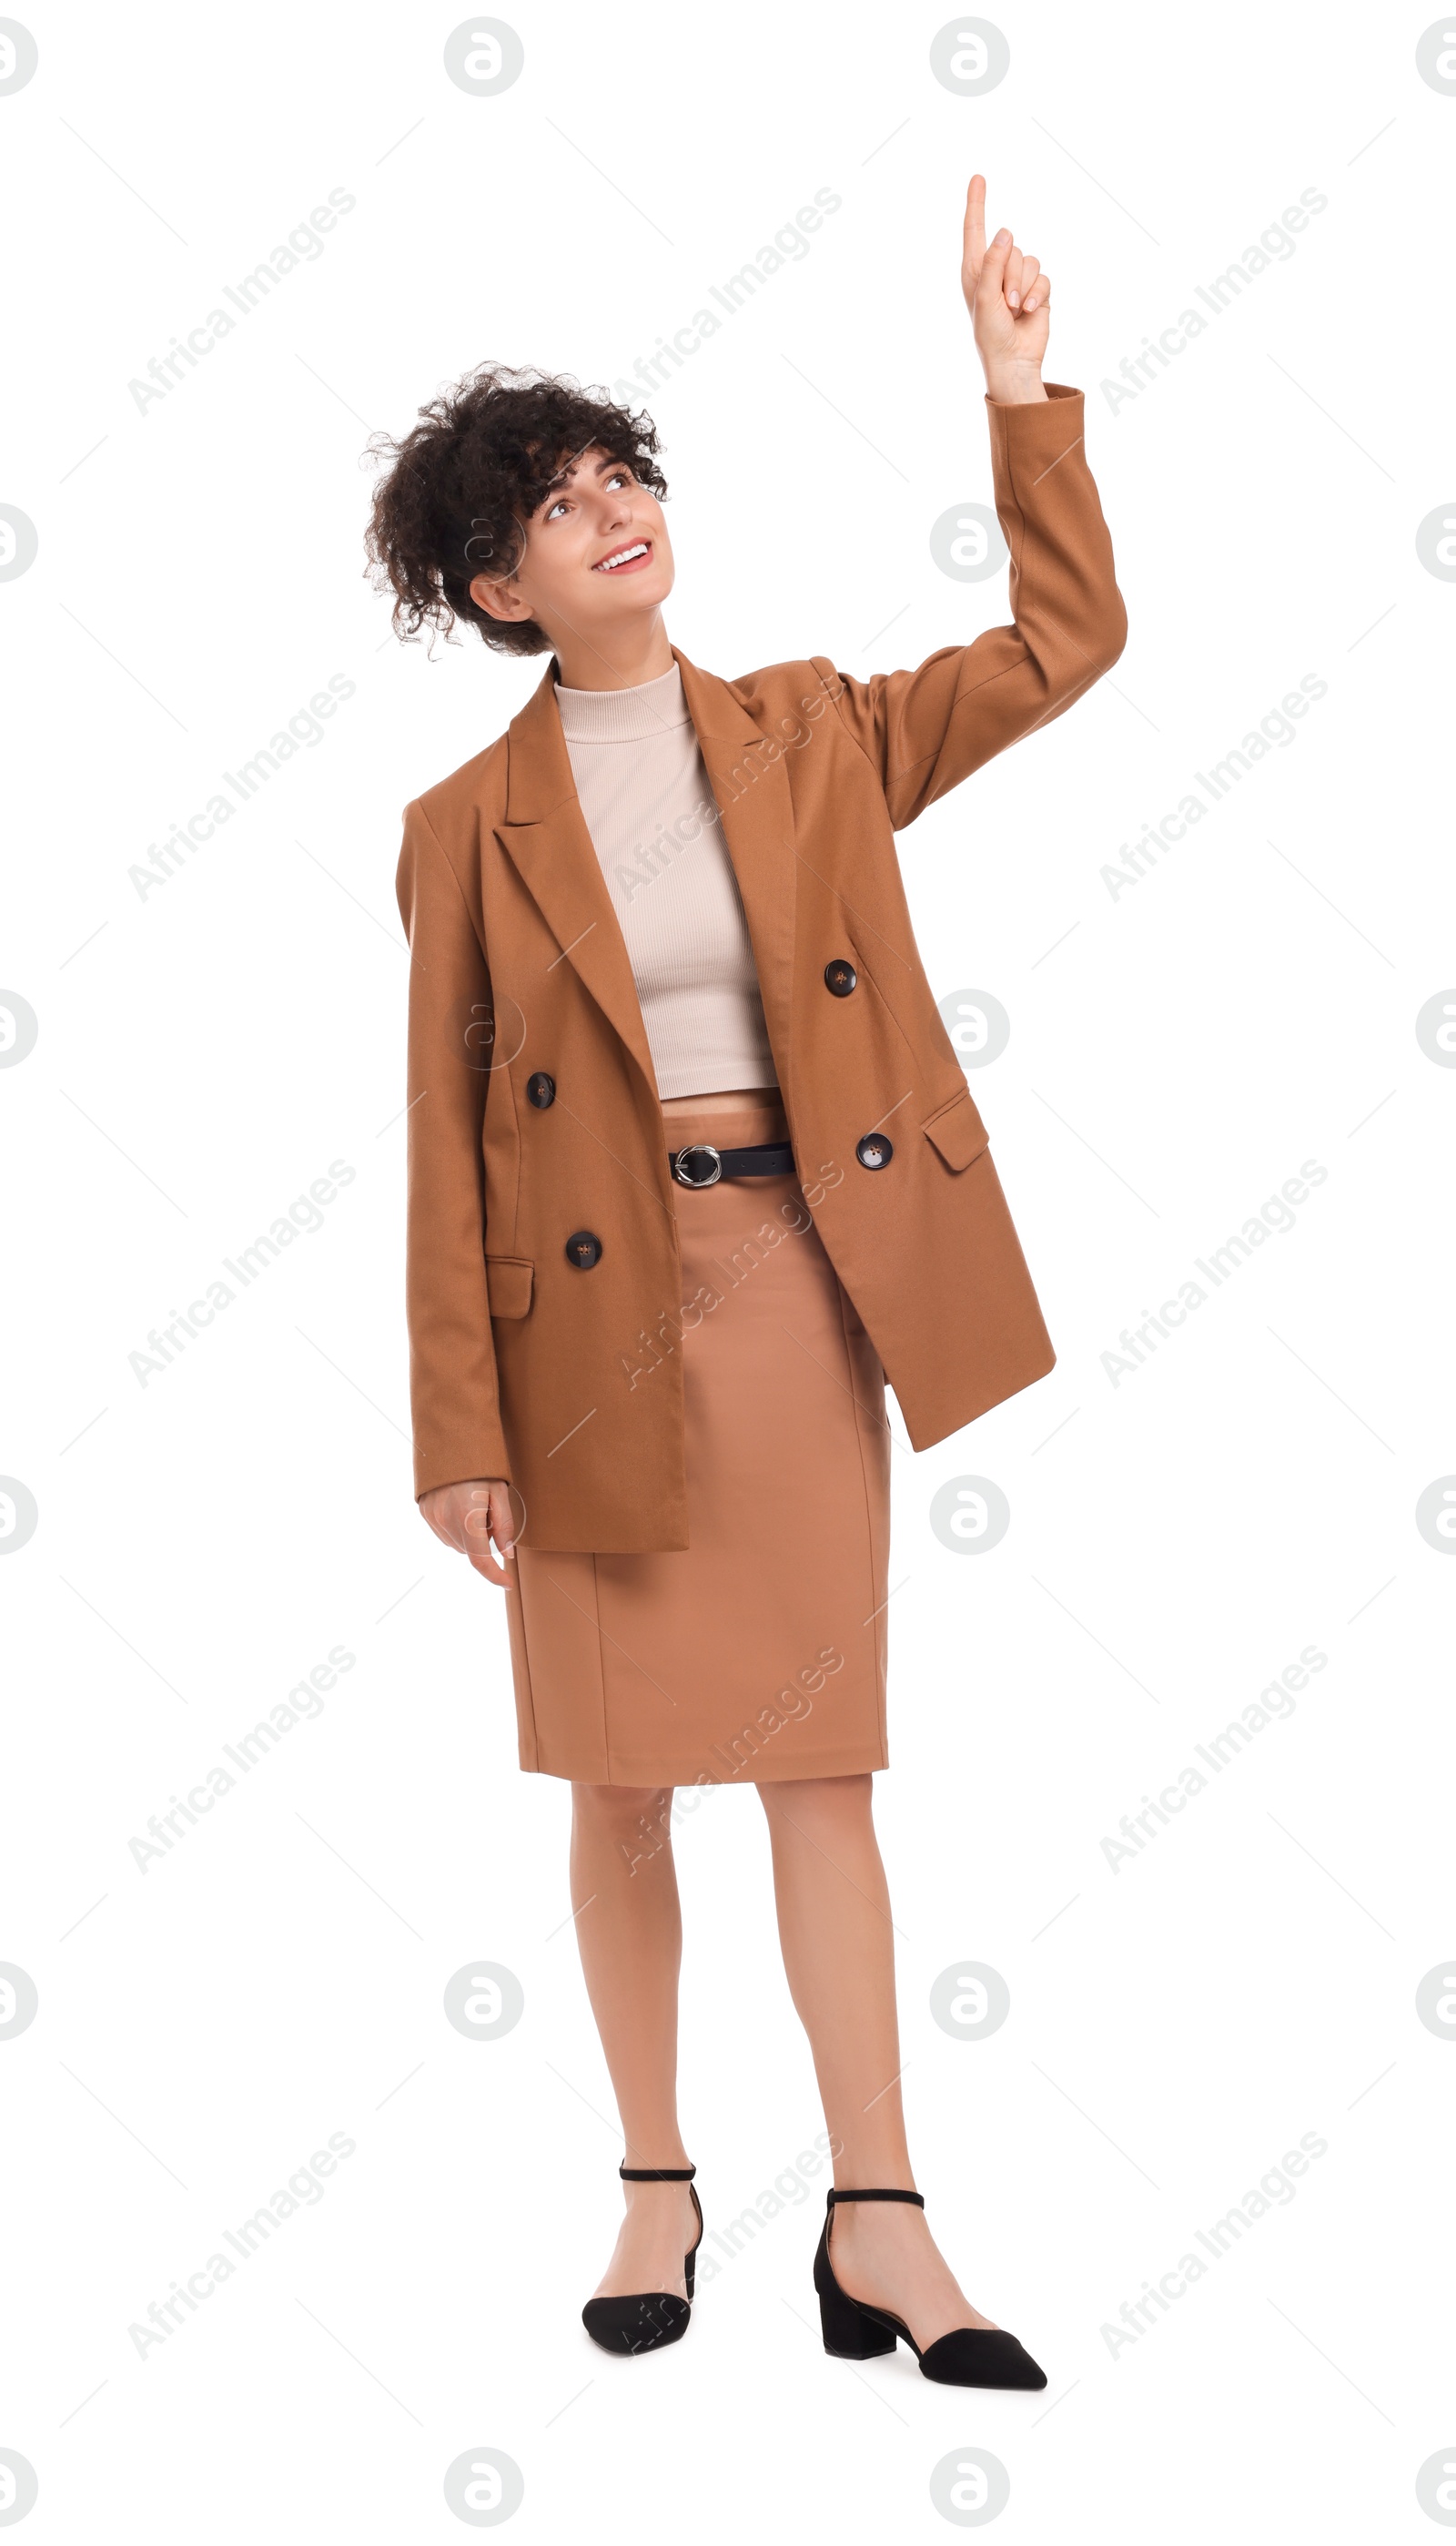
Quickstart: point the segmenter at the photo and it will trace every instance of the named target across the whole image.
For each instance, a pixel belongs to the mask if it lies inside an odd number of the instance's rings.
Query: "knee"
[[[573,1782],[574,1809],[580,1814],[607,1824],[618,1822],[634,1824],[643,1817],[654,1818],[670,1812],[674,1789],[612,1784],[593,1784]]]
[[[619,1855],[630,1873],[668,1854],[671,1848],[672,1788],[573,1783],[574,1825],[578,1834],[588,1835],[595,1847],[604,1847]]]
[[[758,1791],[771,1828],[776,1822],[799,1828],[839,1827],[872,1821],[872,1776],[867,1772],[837,1777],[784,1780],[761,1784]]]

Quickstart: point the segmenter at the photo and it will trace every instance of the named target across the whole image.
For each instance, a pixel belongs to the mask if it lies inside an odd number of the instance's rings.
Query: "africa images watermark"
[[[792,747],[801,749],[810,742],[827,706],[845,695],[845,685],[836,672],[833,687],[828,683],[801,698],[798,712],[780,717],[781,734],[761,735],[724,776],[724,786],[732,791],[727,800],[731,806]],[[665,873],[684,852],[723,818],[717,800],[709,795],[669,826],[660,823],[653,840],[633,848],[629,861],[615,865],[612,880],[627,899]]]
[[[718,312],[702,304],[670,340],[660,335],[655,353],[638,359],[633,368],[636,381],[619,377],[612,382],[612,396],[630,409],[642,386],[654,392],[734,316],[788,263],[797,263],[808,255],[812,234],[821,228],[825,218],[841,210],[844,199],[826,187],[819,188],[809,204],[803,206],[751,260],[719,286],[709,286],[709,296],[718,305]]]
[[[1311,1643],[1242,1710],[1242,1718],[1230,1722],[1206,1742],[1193,1745],[1204,1770],[1190,1762],[1177,1771],[1176,1782],[1166,1785],[1157,1798],[1143,1795],[1143,1812],[1120,1819],[1120,1836],[1103,1836],[1099,1845],[1112,1876],[1118,1876],[1124,1861],[1132,1862],[1189,1802],[1208,1788],[1212,1776],[1219,1776],[1274,1719],[1287,1720],[1296,1709],[1296,1693],[1307,1687],[1312,1676],[1326,1669],[1330,1655]]]
[[[1242,1267],[1271,1233],[1286,1234],[1296,1227],[1295,1207],[1308,1199],[1310,1191],[1328,1181],[1328,1169],[1316,1159],[1306,1159],[1297,1174],[1284,1180],[1282,1188],[1220,1244],[1192,1261],[1210,1285],[1208,1290],[1191,1277],[1180,1283],[1176,1298],[1164,1300],[1157,1314],[1144,1307],[1140,1325],[1121,1329],[1118,1349],[1106,1349],[1100,1356],[1101,1367],[1114,1390],[1158,1349],[1158,1339],[1169,1340],[1177,1328]]]
[[[1120,363],[1121,381],[1103,379],[1099,385],[1113,415],[1144,392],[1165,370],[1242,297],[1272,263],[1287,263],[1296,251],[1297,235],[1309,227],[1310,218],[1327,209],[1329,198],[1312,187],[1305,188],[1297,204],[1286,207],[1279,219],[1264,227],[1256,244],[1250,245],[1210,286],[1196,285],[1193,293],[1204,308],[1185,307],[1173,324],[1162,330],[1157,340],[1144,336],[1144,351]]]
[[[652,1328],[641,1328],[632,1354],[621,1352],[617,1358],[630,1390],[655,1372],[678,1347],[685,1331],[693,1329],[746,1280],[787,1236],[806,1233],[813,1227],[812,1212],[828,1192],[843,1182],[844,1169],[831,1160],[821,1165],[818,1181],[799,1185],[803,1203],[788,1200],[779,1205],[776,1219],[767,1219],[734,1246],[725,1265],[721,1257],[709,1259],[725,1281],[722,1292],[700,1283],[691,1301],[685,1303],[676,1318],[669,1311],[660,1312]],[[632,1357],[639,1348],[647,1358],[640,1364]]]
[[[1303,2133],[1298,2148],[1286,2151],[1278,2164],[1270,2167],[1226,2215],[1193,2234],[1204,2254],[1188,2249],[1173,2268],[1162,2275],[1156,2288],[1145,2279],[1142,2295],[1120,2307],[1121,2326],[1104,2322],[1099,2331],[1113,2360],[1149,2332],[1157,2322],[1217,2261],[1233,2250],[1253,2225],[1267,2215],[1271,2206],[1286,2207],[1295,2199],[1298,2178],[1309,2172],[1310,2164],[1328,2152],[1329,2143],[1315,2131]]]
[[[1208,801],[1190,792],[1155,824],[1147,824],[1139,841],[1120,847],[1121,867],[1103,863],[1098,872],[1113,902],[1139,882],[1210,811],[1225,800],[1242,779],[1274,749],[1288,748],[1297,738],[1297,721],[1328,693],[1328,682],[1312,672],[1253,728],[1206,773],[1195,769],[1192,775]]]
[[[252,2216],[241,2222],[238,2230],[224,2229],[218,2249],[188,2279],[185,2287],[174,2280],[168,2297],[150,2304],[146,2312],[149,2323],[133,2322],[127,2330],[138,2356],[145,2362],[151,2349],[165,2342],[237,2270],[239,2261],[249,2261],[301,2207],[315,2207],[324,2195],[325,2181],[356,2151],[357,2143],[342,2131],[331,2133],[326,2148],[318,2149]],[[234,2249],[231,2254],[221,2251],[222,2243]]]
[[[223,1266],[237,1284],[238,1290],[219,1277],[208,1283],[204,1295],[191,1302],[186,1313],[171,1309],[167,1325],[149,1330],[145,1348],[131,1351],[128,1364],[143,1391],[153,1376],[160,1375],[237,1297],[257,1279],[300,1233],[316,1233],[324,1225],[324,1208],[356,1179],[357,1171],[349,1162],[337,1158],[272,1225],[234,1257],[223,1257]]]
[[[244,806],[301,749],[313,749],[325,736],[325,721],[356,693],[357,684],[341,672],[289,718],[286,727],[275,731],[268,744],[233,771],[225,769],[220,774],[238,803],[219,792],[182,825],[175,823],[164,841],[148,845],[146,866],[132,862],[127,875],[140,901],[162,886]]]
[[[635,845],[628,859],[615,864],[612,880],[627,900],[670,869],[680,856],[722,819],[715,801],[707,796],[675,820],[671,827],[660,823],[653,841]]]
[[[270,1753],[300,1721],[317,1718],[323,1711],[325,1693],[336,1687],[340,1677],[355,1668],[357,1657],[351,1649],[338,1645],[271,1709],[268,1721],[259,1720],[236,1743],[223,1743],[223,1751],[232,1768],[216,1762],[183,1799],[173,1793],[170,1812],[149,1817],[147,1837],[132,1835],[127,1843],[139,1873],[146,1877],[154,1860],[161,1862],[202,1819]]]
[[[691,1781],[681,1781],[659,1793],[657,1809],[638,1817],[635,1838],[618,1842],[631,1875],[669,1844],[673,1828],[697,1810],[704,1794],[732,1781],[759,1756],[772,1737],[791,1723],[802,1723],[813,1710],[812,1699],[845,1664],[845,1655],[831,1643],[819,1651],[814,1662],[805,1666],[728,1741],[712,1744],[709,1755],[718,1765],[702,1767]]]
[[[138,412],[145,416],[153,404],[163,401],[213,349],[274,293],[300,264],[315,262],[323,253],[325,235],[337,226],[338,219],[355,210],[357,198],[337,186],[263,261],[236,285],[223,285],[221,297],[233,305],[230,310],[217,303],[184,340],[174,335],[169,352],[148,362],[146,379],[133,378],[127,385]]]
[[[795,2160],[776,2174],[771,2188],[766,2188],[722,2230],[708,2229],[698,2249],[696,2272],[699,2285],[704,2285],[753,2243],[761,2231],[789,2208],[798,2208],[810,2197],[810,2184],[805,2178],[820,2174],[843,2151],[844,2143],[829,2132],[816,2133],[811,2149],[800,2150]],[[718,2248],[718,2255],[708,2249]]]

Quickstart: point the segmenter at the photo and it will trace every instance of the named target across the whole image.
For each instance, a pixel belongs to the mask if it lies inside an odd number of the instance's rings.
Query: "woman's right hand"
[[[511,1487],[504,1480],[478,1480],[450,1484],[433,1488],[420,1497],[419,1507],[432,1530],[446,1546],[465,1555],[474,1569],[491,1582],[506,1588],[509,1578],[491,1551],[492,1539],[502,1559],[514,1560],[517,1531],[512,1509]]]

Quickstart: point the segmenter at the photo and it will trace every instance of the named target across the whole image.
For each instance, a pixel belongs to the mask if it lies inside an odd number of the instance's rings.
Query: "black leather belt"
[[[792,1145],[785,1143],[720,1149],[709,1144],[694,1144],[669,1152],[670,1171],[676,1181],[690,1188],[706,1188],[724,1179],[780,1175],[794,1171]]]

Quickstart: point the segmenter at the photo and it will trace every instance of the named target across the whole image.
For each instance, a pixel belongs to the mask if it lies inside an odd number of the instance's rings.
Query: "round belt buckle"
[[[713,1145],[699,1144],[687,1146],[676,1154],[673,1171],[676,1180],[688,1188],[703,1189],[718,1183],[722,1175],[721,1153]],[[705,1171],[700,1173],[689,1162],[704,1161]]]

